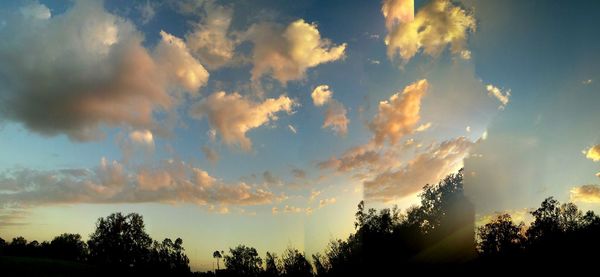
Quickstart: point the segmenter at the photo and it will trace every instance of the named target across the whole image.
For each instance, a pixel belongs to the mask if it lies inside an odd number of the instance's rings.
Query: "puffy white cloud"
[[[402,93],[397,93],[391,96],[389,100],[379,102],[378,112],[373,120],[369,123],[369,127],[374,134],[374,140],[376,144],[381,144],[388,138],[391,145],[398,143],[400,138],[415,131],[415,127],[420,119],[421,100],[429,86],[427,80],[423,79],[408,86],[404,89]]]
[[[148,51],[143,45],[143,35],[128,21],[105,11],[100,1],[76,1],[74,6],[62,14],[52,16],[44,5],[36,4],[24,7],[20,12],[6,12],[5,24],[0,30],[0,78],[2,84],[0,91],[0,113],[2,118],[22,124],[31,131],[45,135],[66,134],[71,139],[81,141],[97,139],[103,137],[100,126],[128,126],[138,129],[152,129],[156,124],[152,114],[157,110],[170,110],[179,100],[171,89],[180,87],[193,93],[206,82],[208,75],[201,65],[191,57],[180,40],[163,32],[162,39],[154,51]]]
[[[206,1],[202,4],[204,15],[200,22],[194,25],[193,31],[186,35],[186,43],[194,54],[200,61],[210,69],[217,69],[229,63],[234,58],[235,52],[235,48],[238,42],[229,34],[229,29],[231,24],[233,12],[232,8],[215,4],[214,1]]]
[[[600,203],[600,185],[584,185],[579,187],[575,187],[570,190],[570,197],[571,201],[575,202],[590,203]]]
[[[248,152],[252,147],[252,141],[246,137],[246,132],[278,119],[277,113],[283,111],[291,114],[294,101],[286,96],[282,95],[278,98],[269,98],[261,102],[255,102],[235,92],[230,94],[222,91],[211,94],[203,100],[192,107],[190,114],[197,118],[207,117],[210,125],[221,137],[226,144],[236,144]]]
[[[123,165],[115,161],[110,162],[103,158],[99,167],[92,170],[49,170],[43,171],[27,169],[20,169],[3,172],[0,176],[0,205],[4,206],[25,207],[58,204],[93,203],[187,203],[209,207],[216,206],[224,207],[268,204],[282,200],[285,196],[279,196],[270,191],[241,182],[237,183],[226,183],[209,175],[206,171],[177,160],[170,160],[156,167],[144,167],[132,172],[126,170]]]
[[[302,18],[293,22],[286,27],[273,23],[260,23],[252,25],[243,36],[245,40],[251,41],[254,45],[251,59],[253,65],[252,72],[252,79],[256,81],[262,76],[268,74],[272,75],[275,79],[284,84],[292,80],[298,80],[304,78],[307,70],[320,64],[335,61],[343,58],[345,54],[346,44],[334,45],[330,40],[322,38],[315,24],[307,23]]]
[[[600,161],[600,144],[599,144],[589,148],[585,153],[586,157],[587,158],[595,162],[596,162]]]
[[[311,94],[311,97],[315,106],[322,106],[326,104],[327,102],[331,100],[333,94],[334,93],[330,90],[328,85],[320,85],[315,88]]]
[[[395,170],[387,170],[382,172],[372,179],[364,182],[364,198],[377,201],[389,201],[407,196],[415,193],[421,190],[421,188],[427,184],[434,184],[449,174],[457,172],[463,165],[463,160],[468,154],[473,143],[464,137],[460,137],[452,140],[445,141],[429,149],[425,152],[418,154],[403,166]]]
[[[476,20],[472,15],[460,7],[456,6],[449,0],[432,0],[418,11],[413,21],[410,17],[407,12],[414,3],[407,1],[391,0],[393,1],[384,1],[382,11],[386,20],[386,25],[388,32],[385,40],[387,47],[387,53],[391,60],[399,55],[406,63],[423,48],[424,53],[433,56],[437,56],[449,45],[452,53],[456,54],[460,54],[463,58],[470,57],[470,53],[465,52],[468,33],[476,29]]]
[[[502,104],[497,108],[502,109],[504,109],[507,104],[509,103],[509,100],[511,93],[510,89],[504,92],[500,89],[490,84],[489,83],[486,87],[487,92],[488,90],[488,95],[489,95],[496,98]]]

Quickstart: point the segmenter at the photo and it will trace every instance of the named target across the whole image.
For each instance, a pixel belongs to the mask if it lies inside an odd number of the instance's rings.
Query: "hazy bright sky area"
[[[262,256],[267,251],[281,252],[290,245],[310,254],[323,251],[330,239],[344,238],[354,230],[353,222],[357,204],[364,199],[369,207],[386,207],[396,204],[403,209],[417,203],[420,189],[465,166],[465,191],[475,206],[478,219],[503,210],[524,221],[528,210],[550,195],[563,202],[572,201],[584,209],[600,210],[600,1],[492,1],[400,0],[368,1],[330,0],[251,1],[183,0],[155,1],[0,1],[0,238],[23,236],[29,240],[49,240],[62,233],[80,233],[86,240],[98,218],[116,211],[142,213],[149,233],[155,239],[182,237],[193,270],[213,269],[212,252],[241,244],[256,247]]]

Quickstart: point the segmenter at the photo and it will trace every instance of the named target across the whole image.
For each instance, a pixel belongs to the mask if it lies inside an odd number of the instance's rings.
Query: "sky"
[[[418,193],[425,184],[432,184],[464,167],[465,189],[479,219],[504,211],[520,218],[550,195],[563,202],[572,201],[584,209],[600,211],[600,64],[600,38],[597,34],[599,3],[595,1],[488,1],[465,0],[304,1],[186,0],[149,1],[1,1],[0,15],[0,237],[7,239],[17,236],[43,241],[65,232],[90,235],[97,219],[116,211],[142,213],[149,233],[155,239],[182,237],[193,270],[213,269],[212,252],[241,244],[256,247],[263,256],[266,251],[280,253],[290,245],[310,254],[323,251],[331,239],[344,238],[354,230],[353,215],[360,200],[375,208],[397,205],[403,209],[418,203]]]

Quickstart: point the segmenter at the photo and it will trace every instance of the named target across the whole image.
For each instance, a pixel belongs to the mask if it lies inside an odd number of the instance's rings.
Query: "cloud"
[[[25,207],[59,204],[100,203],[187,203],[203,206],[243,206],[268,204],[282,200],[285,196],[279,196],[270,191],[243,182],[235,183],[226,183],[209,175],[206,171],[177,160],[169,160],[155,167],[143,167],[134,171],[128,171],[121,163],[114,161],[110,162],[103,158],[99,166],[95,169],[80,171],[17,169],[3,172],[0,177],[0,206]]]
[[[244,40],[251,41],[254,46],[251,59],[253,66],[251,72],[252,76],[252,80],[257,81],[264,75],[270,75],[284,85],[289,81],[303,79],[307,70],[322,64],[338,60],[344,58],[346,46],[346,44],[334,45],[330,40],[321,38],[321,35],[315,24],[305,22],[302,18],[293,22],[286,27],[273,23],[269,23],[265,22],[252,25],[243,36]]]
[[[262,175],[263,179],[265,183],[266,184],[270,186],[279,185],[283,184],[282,183],[281,179],[274,175],[272,172],[268,171],[264,171]]]
[[[330,89],[328,85],[320,85],[315,88],[311,94],[311,97],[315,106],[319,107],[327,105],[324,122],[321,128],[331,128],[336,134],[341,135],[347,135],[347,125],[349,124],[349,120],[347,117],[347,111],[343,104],[337,101],[332,99],[333,93]]]
[[[414,5],[413,1],[384,1],[382,11],[385,18],[388,31],[385,41],[387,48],[388,58],[393,59],[398,55],[405,63],[409,60],[422,49],[425,54],[432,56],[437,56],[449,45],[452,53],[461,55],[465,59],[465,51],[468,34],[476,29],[476,20],[472,15],[460,7],[456,6],[449,0],[432,0],[418,11],[414,17],[414,20],[410,20],[409,10],[411,5]]]
[[[593,146],[588,149],[585,154],[587,159],[589,159],[595,162],[596,162],[600,161],[600,144]]]
[[[140,15],[142,24],[146,24],[151,21],[154,17],[156,13],[156,9],[159,4],[158,3],[147,0],[145,3],[136,5],[136,8]]]
[[[297,131],[295,127],[293,126],[288,124],[288,128],[292,133],[297,134]]]
[[[403,164],[399,156],[406,150],[412,146],[412,144],[408,144],[404,146],[397,146],[386,148],[375,145],[372,140],[368,143],[350,148],[343,153],[338,157],[332,157],[325,161],[320,162],[316,165],[322,170],[331,169],[341,173],[345,173],[349,172],[353,173],[355,177],[362,180],[374,174],[378,174],[385,171]]]
[[[336,203],[336,198],[328,198],[326,199],[321,199],[319,202],[319,208],[322,208],[326,206],[331,205]]]
[[[20,209],[11,209],[3,208],[0,212],[0,230],[4,227],[11,226],[18,226],[27,225],[27,224],[25,220],[28,214],[26,210]]]
[[[224,142],[229,145],[238,145],[244,150],[249,152],[252,148],[252,141],[245,135],[249,130],[257,128],[272,121],[278,120],[276,113],[283,111],[291,114],[294,101],[286,96],[282,95],[278,98],[269,98],[261,102],[255,102],[235,92],[230,94],[222,91],[210,95],[200,102],[194,105],[190,111],[191,115],[199,119],[203,117],[207,117],[209,124],[221,137]]]
[[[427,122],[429,123],[422,124],[418,126],[415,130],[415,132],[422,132],[428,130],[432,125],[432,123],[431,122]]]
[[[207,146],[203,146],[202,149],[202,151],[207,160],[213,164],[216,164],[220,158],[218,153],[213,149]]]
[[[284,213],[299,213],[303,211],[303,209],[298,207],[285,205],[285,206],[283,210]]]
[[[369,63],[373,64],[378,65],[381,63],[379,60],[368,59]]]
[[[323,123],[322,128],[330,128],[337,134],[343,136],[347,134],[349,121],[347,117],[347,111],[344,105],[332,99],[329,104],[325,113],[325,118]]]
[[[136,130],[129,133],[129,138],[132,142],[143,145],[152,146],[154,145],[154,140],[152,132],[148,130]]]
[[[330,90],[328,85],[320,85],[315,88],[311,94],[312,100],[313,100],[313,104],[318,107],[321,106],[325,105],[327,102],[331,100],[333,94],[334,93]]]
[[[143,35],[128,21],[105,11],[100,1],[76,1],[74,6],[62,14],[52,16],[45,6],[38,4],[23,7],[20,12],[6,11],[5,24],[0,30],[0,79],[2,83],[0,90],[0,116],[6,120],[22,124],[31,131],[48,136],[63,134],[76,141],[86,141],[104,138],[100,126],[129,126],[135,129],[152,129],[156,124],[153,115],[155,111],[170,111],[178,102],[179,90],[194,93],[206,82],[208,75],[201,65],[191,57],[179,39],[162,31],[162,38],[154,50],[150,51],[143,46]]]
[[[306,215],[308,215],[312,214],[313,210],[311,207],[303,208],[298,207],[289,205],[285,205],[283,208],[279,208],[274,206],[271,211],[273,215],[276,215],[280,213],[289,214],[306,213]]]
[[[499,216],[505,214],[509,214],[513,222],[517,224],[522,223],[529,224],[535,219],[531,214],[533,209],[529,208],[523,208],[521,209],[513,210],[509,210],[499,211],[484,215],[478,216],[475,222],[475,227],[479,227],[491,222]]]
[[[301,179],[305,179],[307,177],[307,173],[304,170],[296,168],[293,168],[292,171],[292,175],[296,178]]]
[[[309,202],[311,202],[318,197],[321,193],[321,191],[317,190],[312,190],[309,197]]]
[[[463,160],[468,154],[473,143],[464,137],[460,137],[451,140],[445,141],[429,149],[425,152],[418,154],[403,166],[395,170],[387,170],[379,174],[372,179],[364,182],[364,195],[365,199],[385,202],[404,197],[415,193],[419,191],[427,184],[436,184],[448,174],[457,172],[463,165]]]
[[[217,69],[226,65],[234,58],[235,52],[235,48],[238,43],[235,39],[230,36],[228,32],[231,25],[233,10],[231,7],[217,5],[212,1],[204,1],[202,5],[204,13],[201,21],[193,26],[193,31],[186,35],[186,43],[197,58],[211,70]]]
[[[127,164],[132,161],[139,157],[144,158],[142,159],[150,158],[153,153],[155,149],[154,135],[151,130],[143,129],[137,130],[132,130],[127,133],[125,132],[121,132],[117,133],[116,138],[116,142],[121,151],[123,163]]]
[[[581,82],[583,83],[581,84],[586,85],[590,85],[593,81],[592,79],[588,79]]]
[[[180,84],[185,89],[193,92],[197,90],[208,81],[209,74],[203,66],[191,55],[187,46],[183,40],[161,30],[160,34],[162,39],[155,50],[156,59],[161,68],[169,79],[171,79],[171,82]]]
[[[462,50],[460,53],[460,57],[464,60],[470,60],[471,58],[471,51],[467,50]]]
[[[400,138],[415,131],[415,127],[420,119],[420,114],[421,100],[429,86],[428,81],[424,79],[407,86],[402,93],[397,93],[391,96],[389,100],[379,102],[378,112],[373,120],[369,124],[369,128],[374,134],[374,140],[376,144],[382,144],[388,138],[391,145],[396,144]]]
[[[388,30],[392,30],[397,24],[408,23],[414,21],[414,0],[384,0],[383,2],[382,9],[381,9],[385,19],[386,27]]]
[[[575,187],[570,190],[570,197],[571,201],[575,202],[590,203],[600,203],[600,185],[584,185],[579,187]]]
[[[504,109],[507,104],[509,103],[509,99],[511,95],[511,91],[509,90],[502,92],[502,90],[490,84],[489,83],[486,87],[487,92],[488,90],[488,95],[495,97],[502,104],[497,108],[502,109]]]
[[[50,9],[45,6],[45,5],[33,2],[29,4],[29,5],[21,7],[19,10],[23,17],[30,19],[36,19],[45,20],[50,18],[51,17],[51,13]]]

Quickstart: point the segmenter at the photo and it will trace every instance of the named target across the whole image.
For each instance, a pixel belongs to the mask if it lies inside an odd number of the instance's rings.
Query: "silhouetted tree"
[[[78,234],[72,234],[64,233],[54,238],[49,244],[49,250],[48,248],[49,255],[55,258],[78,261],[84,261],[86,257],[87,253],[87,245],[81,240],[81,236]]]
[[[582,227],[585,222],[582,212],[572,203],[566,203],[561,205],[558,201],[551,197],[550,197],[541,202],[541,207],[530,213],[534,216],[534,220],[528,230],[527,233],[528,238],[533,241],[553,238],[562,234],[575,231]]]
[[[313,261],[315,268],[315,275],[318,276],[326,276],[330,270],[330,266],[328,262],[324,256],[319,253],[317,253],[312,255]]]
[[[145,231],[142,215],[134,213],[126,215],[119,213],[114,213],[104,218],[99,218],[97,223],[95,232],[91,235],[88,244],[90,252],[90,259],[95,262],[100,263],[123,267],[134,267],[139,266],[147,262],[150,247],[153,241]]]
[[[266,254],[265,261],[265,273],[264,275],[268,277],[273,277],[280,276],[281,272],[281,267],[280,262],[276,254],[274,253],[267,252]]]
[[[7,244],[5,240],[1,238],[0,239],[0,255],[4,254],[6,250]]]
[[[223,251],[218,251],[218,250],[213,252],[213,259],[214,257],[217,261],[217,270],[220,270],[219,262],[222,257],[222,253],[221,252]]]
[[[184,252],[183,241],[181,238],[177,238],[174,242],[171,239],[167,238],[160,243],[154,240],[149,261],[149,266],[154,274],[160,272],[167,275],[176,275],[189,273],[189,259]]]
[[[259,256],[255,248],[247,247],[243,245],[239,245],[239,246],[229,249],[229,254],[224,256],[225,264],[229,273],[236,276],[257,276],[261,273],[262,269],[262,260]]]
[[[289,247],[285,250],[282,256],[282,264],[284,276],[297,277],[309,277],[313,275],[313,271],[311,265],[302,253],[300,253],[297,249]]]
[[[478,246],[480,252],[485,255],[513,254],[521,249],[526,239],[521,230],[524,228],[524,224],[516,225],[514,224],[510,215],[508,214],[502,214],[483,226],[479,227],[477,233],[480,239]]]
[[[28,255],[27,251],[28,249],[27,245],[27,241],[24,237],[18,236],[20,237],[13,238],[11,242],[7,247],[7,254],[13,256],[24,256]]]

